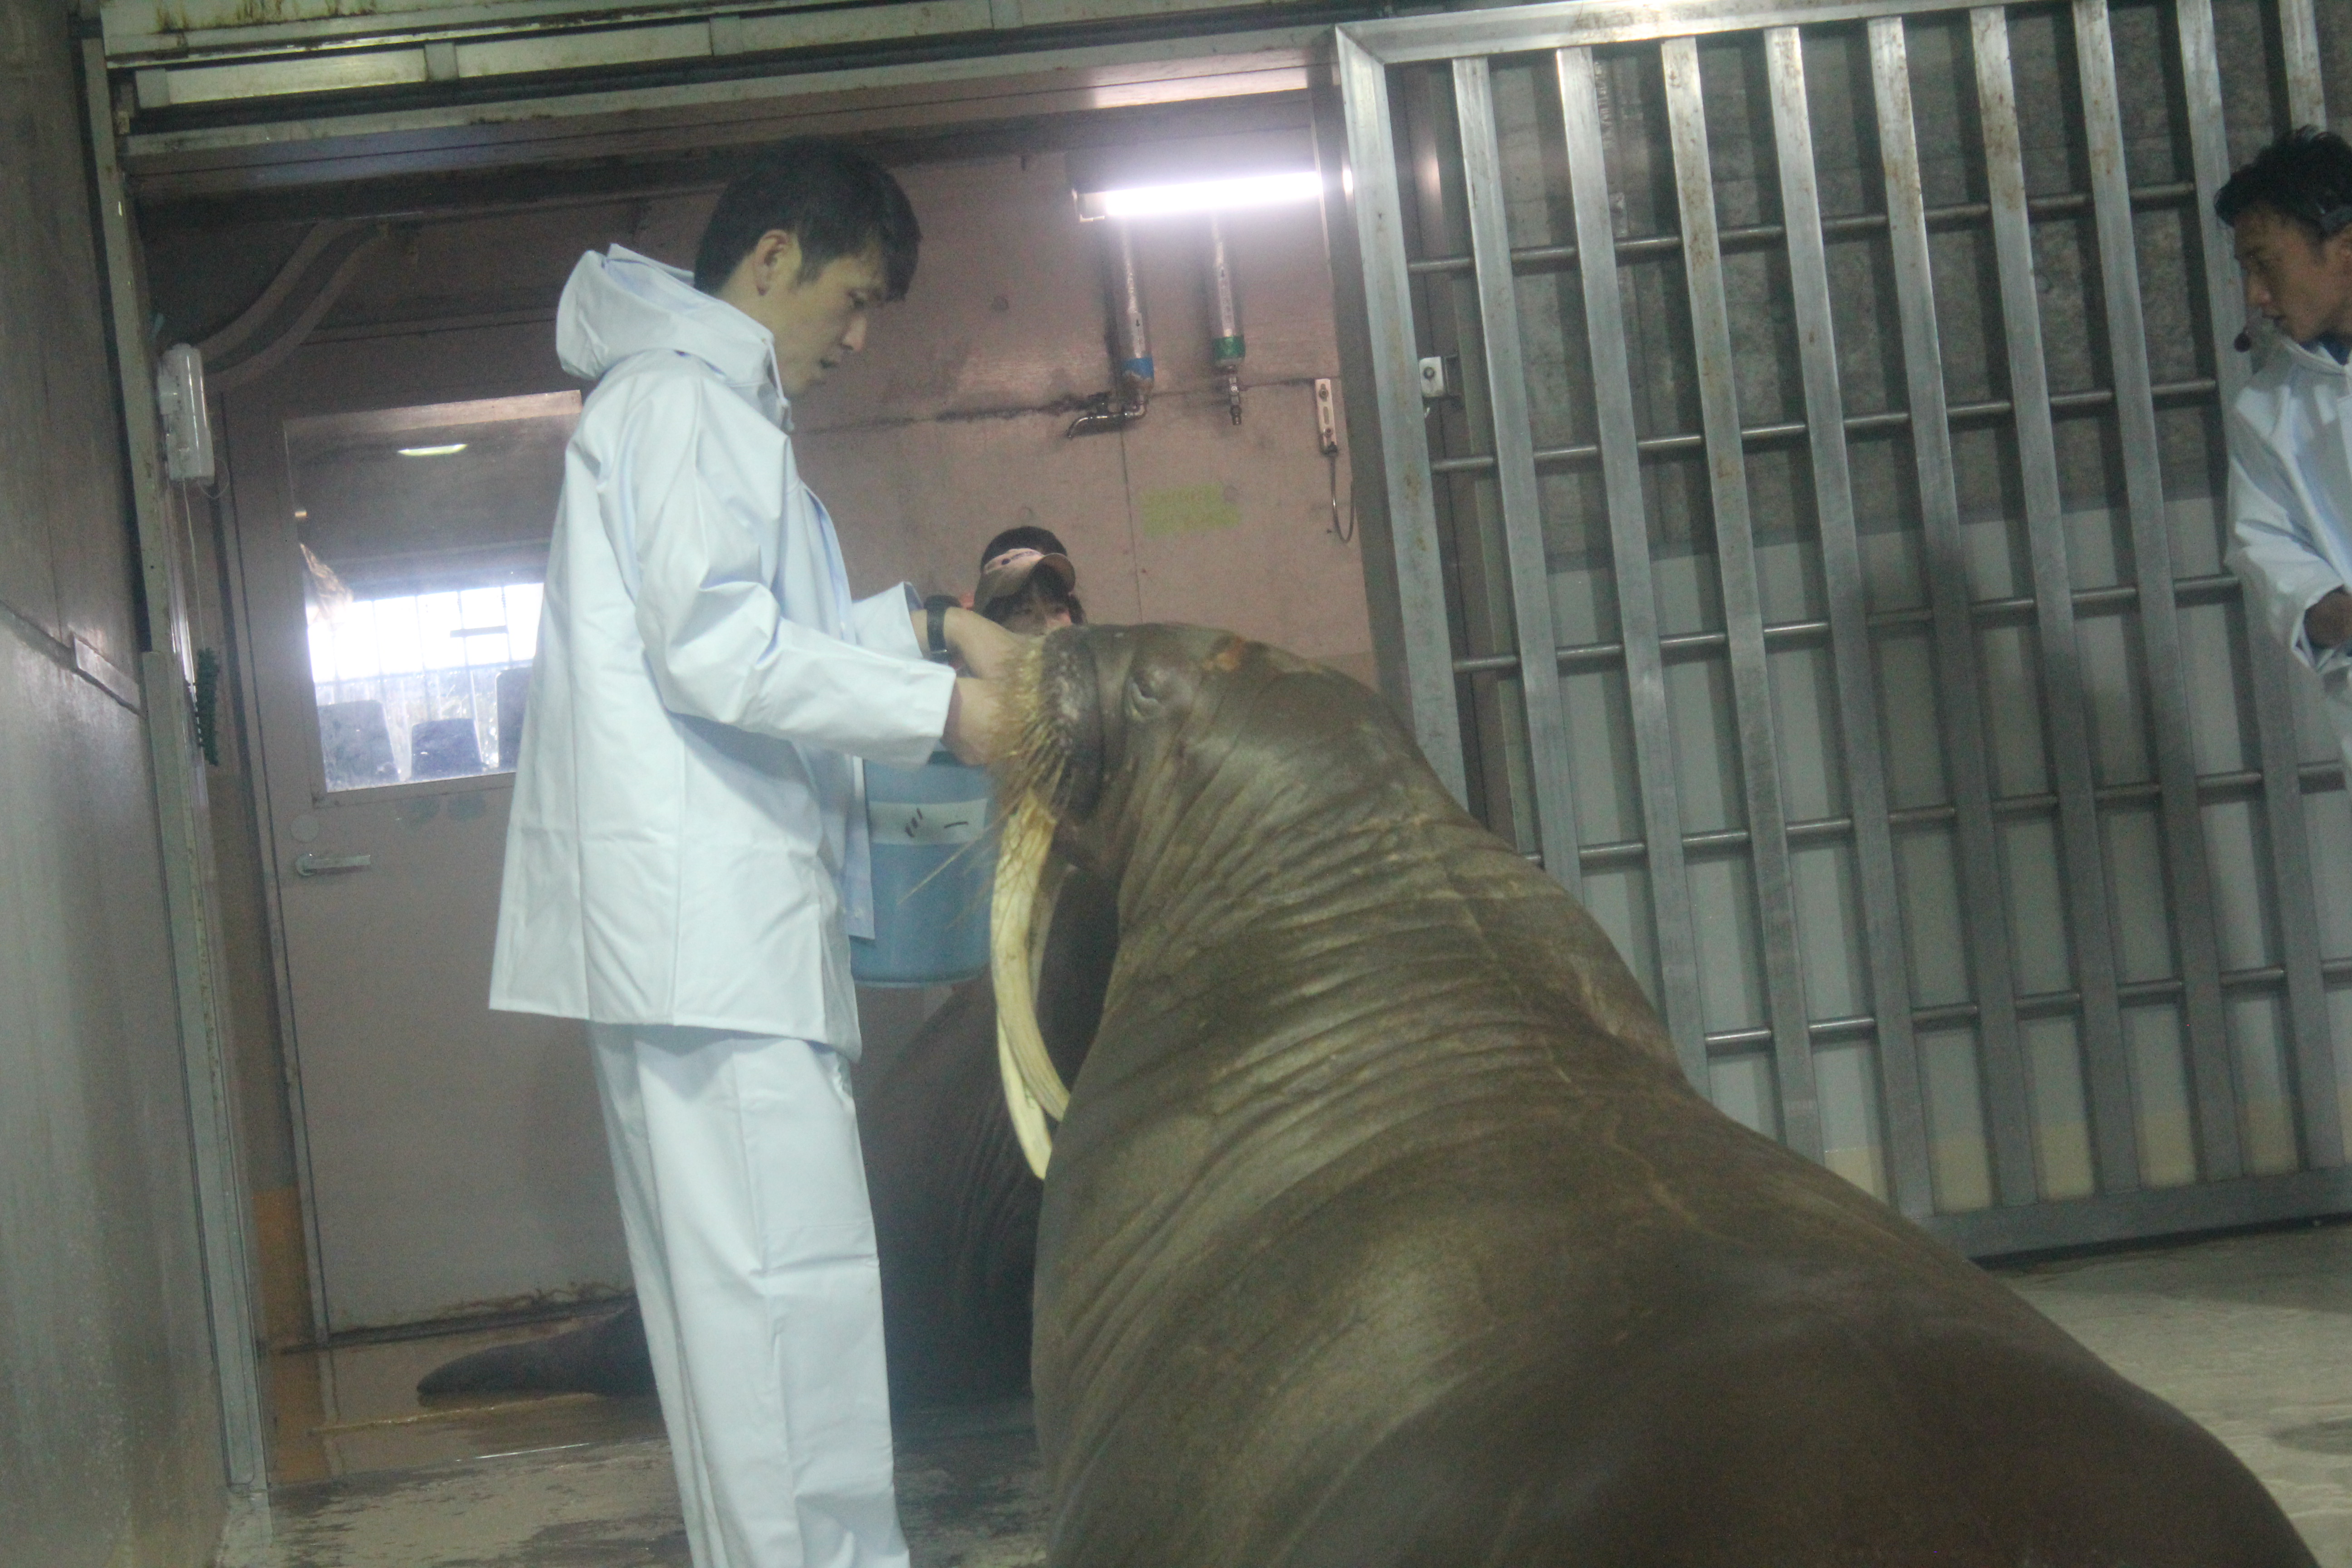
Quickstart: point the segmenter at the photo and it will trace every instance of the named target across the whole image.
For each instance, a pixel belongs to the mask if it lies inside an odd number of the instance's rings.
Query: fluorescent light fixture
[[[468,443],[460,442],[449,444],[397,448],[398,456],[416,458],[452,455],[467,449]]]
[[[1266,206],[1317,199],[1321,194],[1321,177],[1312,170],[1128,187],[1088,193],[1078,197],[1082,219],[1148,217],[1189,213]]]

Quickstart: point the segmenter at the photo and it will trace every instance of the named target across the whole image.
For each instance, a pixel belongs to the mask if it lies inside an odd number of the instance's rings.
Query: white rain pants
[[[664,1026],[590,1025],[625,1234],[697,1568],[906,1568],[908,1554],[897,1521],[877,1250],[845,1060],[829,1048],[802,1041]]]

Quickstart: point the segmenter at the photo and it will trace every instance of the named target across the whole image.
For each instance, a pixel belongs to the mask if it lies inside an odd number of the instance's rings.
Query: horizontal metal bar
[[[1705,437],[1697,432],[1642,438],[1634,445],[1643,457],[1703,452]],[[2111,406],[2115,395],[2105,388],[2053,395],[2048,402],[2053,414],[2079,413]],[[1601,450],[1596,443],[1536,450],[1535,460],[1538,469],[1598,462]],[[1907,409],[1846,416],[1844,426],[1849,435],[1881,433],[1907,427],[1911,420]],[[1808,424],[1799,421],[1745,427],[1740,433],[1743,445],[1757,446],[1801,439],[1809,433]],[[1950,405],[1946,412],[1951,425],[2011,416],[2014,409],[2007,399]],[[2218,384],[2209,377],[2160,384],[2152,393],[2159,402],[2184,401],[2215,395]],[[1492,455],[1475,455],[1434,460],[1431,465],[1432,475],[1488,472],[1496,466]]]
[[[2210,604],[2233,598],[2242,590],[2239,578],[2227,573],[2174,580],[2175,602],[2186,605]],[[1555,651],[1563,673],[1612,668],[1623,660],[1622,644],[1614,641],[1563,647]],[[2077,615],[2127,609],[2137,603],[2140,592],[2136,584],[2116,584],[2077,590],[2072,597]],[[1727,635],[1722,631],[1670,635],[1660,638],[1661,651],[1670,661],[1702,657],[1727,649]],[[2036,598],[2030,595],[1976,601],[1969,606],[1972,619],[1980,625],[2032,619],[2038,607]],[[1769,624],[1763,629],[1768,647],[1803,647],[1826,638],[1830,625],[1825,619]],[[1512,652],[1456,658],[1452,666],[1457,676],[1517,669],[1521,656]],[[1873,630],[1928,625],[1931,612],[1924,607],[1874,613],[1867,620]]]
[[[1646,841],[1636,838],[1593,843],[1579,850],[1583,871],[1619,869],[1641,864],[1646,858]],[[2252,770],[2203,775],[2196,781],[2200,804],[2210,804],[2260,792],[2264,775]],[[1841,841],[1852,836],[1855,824],[1851,815],[1791,821],[1785,827],[1792,846]],[[2094,802],[2101,807],[2144,805],[2160,801],[2162,785],[2152,780],[2102,785],[2091,792]],[[1727,853],[1746,848],[1751,840],[1746,829],[1727,828],[1685,833],[1682,840],[1685,856]],[[2047,792],[1993,798],[1990,807],[1996,819],[2021,820],[2055,812],[2059,797]],[[1886,819],[1895,827],[1915,828],[1943,825],[1953,821],[1957,808],[1948,803],[1890,810]],[[2306,793],[2317,793],[2344,786],[2341,763],[2312,763],[2301,766],[2298,782]]]
[[[942,128],[982,120],[1306,91],[1325,69],[1333,30],[1326,24],[1220,36],[1201,45],[1214,53],[1171,53],[1168,40],[1093,45],[987,58],[920,58],[866,67],[775,70],[754,76],[658,87],[623,87],[602,76],[562,93],[341,114],[315,105],[297,120],[272,119],[131,135],[123,142],[123,162],[142,202],[374,179],[626,155],[631,160],[765,145],[795,130],[840,134],[867,128]],[[438,211],[443,201],[407,193],[389,211]]]
[[[1549,3],[1393,17],[1340,25],[1338,32],[1387,66],[1447,60],[1461,55],[1514,54],[1765,29],[1835,25],[1890,16],[1921,16],[1968,9],[1969,0],[1785,0],[1746,6],[1727,5],[1721,0],[1552,0]]]
[[[1777,245],[1786,240],[1786,226],[1778,223],[1723,227],[1717,237],[1724,252]],[[1580,251],[1574,244],[1519,247],[1509,252],[1514,269],[1538,269],[1577,262]],[[1677,252],[1684,247],[1680,233],[1627,237],[1617,241],[1613,251],[1620,262]],[[2092,209],[2089,193],[2071,193],[2034,198],[2028,202],[2029,216],[2036,220],[2076,216]],[[2194,184],[2183,182],[2140,187],[2130,194],[2135,208],[2154,208],[2196,201],[2199,193]],[[1926,219],[1931,228],[1949,228],[1989,220],[1991,208],[1989,203],[1969,203],[1927,209]],[[1826,238],[1834,239],[1885,231],[1888,218],[1882,213],[1826,218],[1822,226]],[[1419,276],[1469,272],[1474,259],[1466,255],[1452,255],[1410,262],[1409,271]]]
[[[1770,1032],[1761,1026],[1708,1033],[1705,1039],[1711,1060],[1766,1053],[1771,1043]],[[1804,1027],[1815,1046],[1874,1037],[1878,1030],[1878,1020],[1865,1015],[1810,1021]],[[2081,993],[2069,990],[2022,994],[2015,1000],[2020,1017],[2045,1018],[2069,1016],[2081,1006]],[[2185,989],[2184,982],[2178,977],[2126,984],[2117,988],[2118,1000],[2125,1006],[2146,1005],[2179,1000]],[[1916,1009],[1911,1014],[1914,1029],[1926,1030],[1973,1024],[1978,1012],[1976,1005],[1964,1003]],[[2223,973],[2220,980],[2224,989],[2241,992],[2284,987],[2287,975],[2280,965]],[[2352,957],[2327,961],[2322,971],[2330,984],[2352,983]]]
[[[1709,1058],[1718,1059],[1767,1052],[1771,1045],[1771,1032],[1761,1026],[1708,1033],[1706,1038]],[[1876,1018],[1865,1015],[1810,1021],[1805,1029],[1815,1046],[1874,1037],[1879,1027]],[[2081,1007],[2081,992],[2068,989],[2020,995],[2015,1002],[2021,1018],[2046,1018],[2070,1016]],[[2180,977],[2127,983],[2117,987],[2118,1001],[2124,1006],[2141,1006],[2179,1001],[2186,987]],[[2283,988],[2287,978],[2283,965],[2224,972],[2220,978],[2224,990],[2242,993]],[[1948,1027],[1974,1022],[1977,1010],[1973,1004],[1958,1004],[1914,1010],[1911,1017],[1915,1029]],[[2327,961],[2321,969],[2329,984],[2352,984],[2352,956]]]
[[[2340,1167],[2250,1178],[1928,1215],[1920,1223],[1967,1256],[1980,1259],[2326,1215],[2352,1211],[2352,1168]]]
[[[1811,1021],[1802,1026],[1811,1044],[1816,1047],[1872,1038],[1878,1033],[1878,1020],[1866,1015]],[[1773,1038],[1769,1028],[1759,1027],[1710,1033],[1705,1037],[1710,1058],[1717,1059],[1760,1052],[1769,1048]]]

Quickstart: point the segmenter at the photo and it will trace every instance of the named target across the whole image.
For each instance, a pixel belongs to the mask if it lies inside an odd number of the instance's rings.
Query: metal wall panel
[[[1402,636],[1452,660],[1441,707],[1473,805],[1580,891],[1658,1001],[1691,1077],[1722,1106],[1983,1252],[2338,1209],[2345,1144],[2338,1061],[2352,1053],[2352,923],[2330,914],[2352,822],[2312,748],[2307,677],[2249,630],[2222,554],[2221,399],[2243,384],[2229,238],[2205,215],[2230,163],[2222,113],[2317,119],[2319,56],[2309,0],[2284,0],[2282,85],[2217,58],[2210,0],[2074,0],[2060,10],[1898,0],[1748,5],[1674,0],[1633,11],[1559,4],[1352,25],[1340,29],[1357,208],[1384,226],[1410,181],[1423,216],[1384,259],[1370,325],[1396,459],[1424,465],[1444,611]],[[1419,359],[1460,363],[1463,398],[1415,408]],[[1557,111],[1527,85],[1556,78]]]

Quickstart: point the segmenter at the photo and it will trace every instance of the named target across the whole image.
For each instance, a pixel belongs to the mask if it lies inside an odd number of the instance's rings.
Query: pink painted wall
[[[1146,419],[1122,432],[1066,437],[1070,414],[1043,408],[1108,387],[1099,225],[1078,223],[1059,155],[919,166],[903,174],[925,231],[922,264],[908,299],[874,317],[866,350],[799,402],[802,471],[832,510],[860,588],[904,576],[927,591],[969,591],[982,544],[1001,528],[1034,521],[1053,529],[1072,549],[1090,616],[1106,621],[1174,620],[1222,626],[1370,679],[1370,643],[1358,551],[1331,531],[1330,470],[1317,444],[1312,379],[1339,374],[1320,216],[1313,204],[1231,216],[1226,227],[1249,351],[1243,371],[1244,422],[1234,426],[1209,357],[1205,219],[1181,216],[1139,223],[1135,243],[1146,288],[1159,388]],[[1343,461],[1339,477],[1343,525],[1348,478]]]

